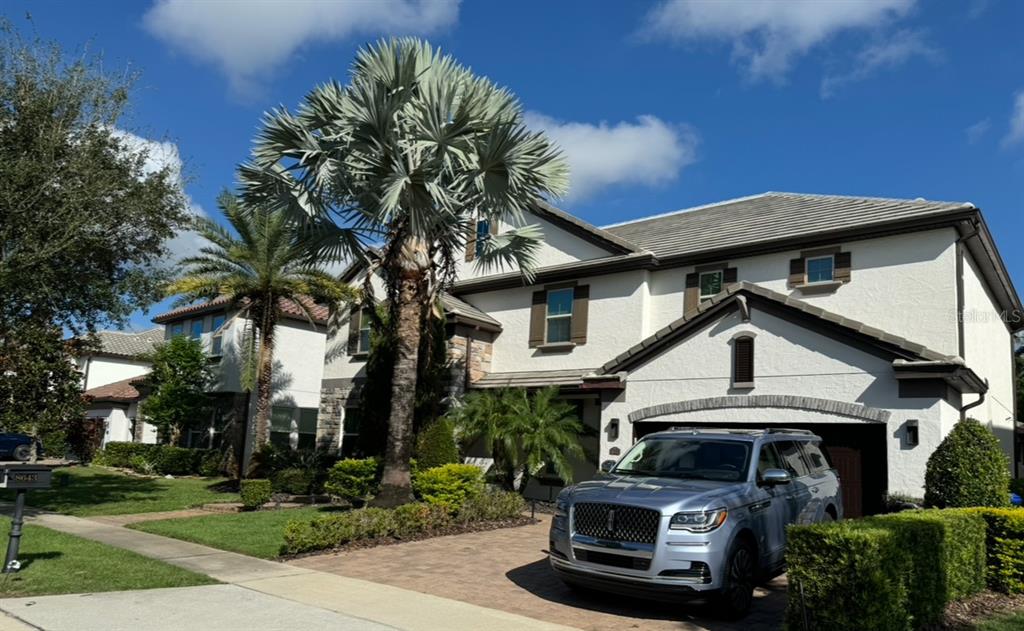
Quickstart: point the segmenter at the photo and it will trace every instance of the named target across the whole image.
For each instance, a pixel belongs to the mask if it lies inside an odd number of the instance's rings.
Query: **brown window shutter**
[[[477,231],[476,222],[473,222],[470,226],[466,242],[465,260],[468,262],[473,261],[475,258],[476,243]]]
[[[788,283],[790,287],[804,284],[806,278],[805,261],[803,257],[799,258],[793,259],[790,260],[789,270]]]
[[[834,270],[833,277],[835,281],[844,282],[849,282],[851,279],[851,256],[850,252],[837,252],[834,256]]]
[[[695,272],[686,275],[685,280],[684,305],[684,315],[694,309],[698,307],[700,294],[699,283],[699,274]]]
[[[738,272],[737,268],[733,267],[724,269],[723,274],[723,284],[727,284],[736,283],[738,279]]]
[[[746,383],[753,383],[754,379],[754,339],[751,337],[741,337],[734,340],[733,344],[734,350],[734,367],[733,384]]]
[[[356,307],[351,310],[348,325],[347,355],[356,355],[359,351],[358,347],[362,313],[360,307]]]
[[[535,291],[532,296],[532,301],[530,317],[529,336],[529,347],[534,348],[543,345],[545,341],[546,317],[547,296],[546,291]]]
[[[589,286],[584,285],[574,287],[573,302],[571,324],[571,341],[578,345],[586,344],[587,338],[588,318]]]

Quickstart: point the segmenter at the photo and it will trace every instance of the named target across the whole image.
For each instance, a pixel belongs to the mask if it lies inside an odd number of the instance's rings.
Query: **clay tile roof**
[[[135,385],[143,382],[149,373],[143,375],[126,379],[116,382],[92,388],[83,392],[84,396],[94,401],[133,401],[140,398],[140,393]]]
[[[222,296],[203,303],[181,307],[154,317],[153,321],[157,323],[163,323],[219,309],[230,304],[230,299],[226,296]],[[278,300],[278,307],[282,316],[306,321],[307,317],[305,312],[296,302],[283,298]],[[311,297],[302,298],[302,302],[307,308],[313,317],[314,322],[321,324],[326,323],[329,313],[328,307],[314,302]]]
[[[123,357],[136,357],[151,352],[157,344],[164,340],[164,333],[162,327],[158,327],[139,333],[116,331],[100,331],[95,334],[101,344],[98,354]]]

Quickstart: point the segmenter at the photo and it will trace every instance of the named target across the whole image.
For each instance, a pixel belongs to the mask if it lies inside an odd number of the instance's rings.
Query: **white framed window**
[[[805,262],[806,283],[810,284],[815,283],[830,282],[834,280],[834,255],[826,255],[807,258]]]
[[[371,330],[371,319],[367,309],[362,311],[359,320],[359,332],[357,348],[357,352],[361,354],[370,352],[371,338],[370,334]]]
[[[574,288],[570,287],[565,289],[549,290],[547,294],[546,323],[546,334],[545,339],[546,343],[562,343],[571,341],[571,329]]]
[[[716,270],[700,273],[698,278],[700,294],[699,296],[701,300],[708,299],[722,291],[724,274],[722,270]]]

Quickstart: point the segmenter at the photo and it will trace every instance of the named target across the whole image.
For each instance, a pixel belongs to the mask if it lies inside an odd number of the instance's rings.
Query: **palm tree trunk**
[[[405,269],[399,283],[397,303],[396,347],[392,386],[392,399],[383,474],[379,492],[370,504],[381,507],[394,507],[414,501],[411,481],[410,464],[413,442],[413,422],[417,376],[418,356],[421,334],[421,327],[426,299],[422,273],[418,270]]]
[[[274,309],[276,305],[271,304],[264,309],[259,329],[260,339],[260,346],[258,356],[257,389],[256,408],[254,418],[255,427],[254,450],[267,443],[269,439],[269,430],[271,410],[273,363],[274,331],[276,320]]]

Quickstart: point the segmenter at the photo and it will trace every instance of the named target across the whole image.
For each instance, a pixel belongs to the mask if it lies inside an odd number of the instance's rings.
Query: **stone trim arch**
[[[743,408],[761,407],[799,409],[838,415],[875,423],[886,423],[891,415],[888,410],[835,400],[792,395],[732,395],[679,401],[642,408],[629,413],[627,418],[631,423],[666,415],[716,409]]]

